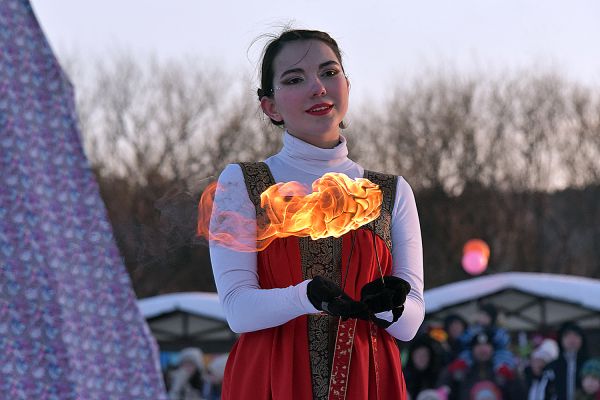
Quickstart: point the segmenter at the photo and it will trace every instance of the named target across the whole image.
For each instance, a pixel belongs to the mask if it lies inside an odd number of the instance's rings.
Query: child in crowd
[[[582,387],[577,391],[575,400],[600,400],[600,358],[592,358],[584,363],[581,370],[580,375],[582,382]]]

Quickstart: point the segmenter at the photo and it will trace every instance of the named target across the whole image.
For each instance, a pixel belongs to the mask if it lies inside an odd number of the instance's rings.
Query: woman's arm
[[[237,333],[254,331],[280,325],[303,314],[318,312],[308,300],[306,286],[310,280],[304,281],[295,286],[273,289],[261,289],[258,281],[256,252],[233,250],[211,239],[209,245],[213,272],[220,301],[231,329]],[[249,198],[240,167],[236,164],[229,164],[219,177],[211,219],[211,231],[229,232],[247,249],[256,248],[256,213],[254,205]],[[243,223],[235,220],[235,216],[242,217]]]
[[[406,300],[404,311],[399,320],[390,326],[387,331],[396,338],[403,341],[409,341],[415,336],[424,319],[425,309],[423,294],[423,255],[420,226],[415,199],[411,187],[403,178],[399,176],[394,207],[392,215],[393,268],[392,274],[405,280],[412,286]]]

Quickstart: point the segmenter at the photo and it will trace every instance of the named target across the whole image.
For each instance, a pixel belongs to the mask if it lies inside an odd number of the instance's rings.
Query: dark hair
[[[460,316],[461,315],[455,314],[450,314],[445,317],[443,322],[445,331],[448,332],[451,324],[456,321],[462,324],[464,330],[465,329],[466,329],[468,325],[465,319]]]
[[[563,351],[562,338],[569,332],[573,332],[580,336],[582,343],[580,348],[577,354],[583,354],[587,358],[588,351],[587,344],[587,340],[585,332],[576,322],[572,321],[567,321],[562,324],[559,329],[558,334],[558,342],[559,348],[561,352]]]
[[[273,89],[274,71],[273,66],[274,60],[286,43],[297,41],[317,40],[322,42],[328,46],[334,53],[338,59],[343,71],[342,57],[341,52],[336,41],[328,34],[322,31],[310,30],[295,30],[285,30],[278,36],[269,41],[265,47],[263,54],[261,66],[261,88],[258,88],[257,93],[259,100],[265,96],[269,97],[273,96],[274,88]],[[285,121],[276,121],[271,118],[271,122],[276,125],[283,125]],[[340,125],[343,129],[343,121]]]
[[[577,334],[582,338],[584,338],[585,334],[582,328],[574,322],[572,321],[568,321],[564,323],[560,326],[558,337],[559,335],[559,340],[562,340],[562,337],[568,332],[573,332]]]

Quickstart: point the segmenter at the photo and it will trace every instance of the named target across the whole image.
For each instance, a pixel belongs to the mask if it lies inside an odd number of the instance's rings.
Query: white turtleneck
[[[212,266],[219,297],[231,329],[237,333],[254,331],[280,325],[301,315],[318,312],[308,300],[306,287],[310,279],[293,286],[274,289],[261,289],[258,282],[256,252],[237,252],[211,240],[210,249]],[[424,318],[423,282],[423,264],[421,234],[415,200],[412,190],[406,181],[399,177],[392,216],[393,265],[392,274],[410,282],[411,290],[407,297],[404,313],[398,321],[386,330],[399,340],[407,341],[413,338]],[[348,158],[346,139],[340,135],[340,142],[334,149],[321,149],[294,137],[285,132],[283,149],[277,154],[265,160],[277,182],[297,181],[310,187],[315,180],[328,172],[342,172],[352,179],[363,176],[364,169]],[[252,223],[235,227],[246,231],[237,237],[253,238],[256,234],[255,209],[248,195],[241,169],[238,164],[230,164],[222,172],[218,181],[218,189],[215,195],[214,210],[236,212]],[[249,240],[244,244],[255,247]]]

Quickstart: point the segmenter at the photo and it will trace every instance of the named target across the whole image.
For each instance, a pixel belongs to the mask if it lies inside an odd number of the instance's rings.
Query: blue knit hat
[[[581,369],[580,374],[581,377],[590,376],[600,379],[600,358],[593,358],[588,360],[583,364],[583,365]]]

